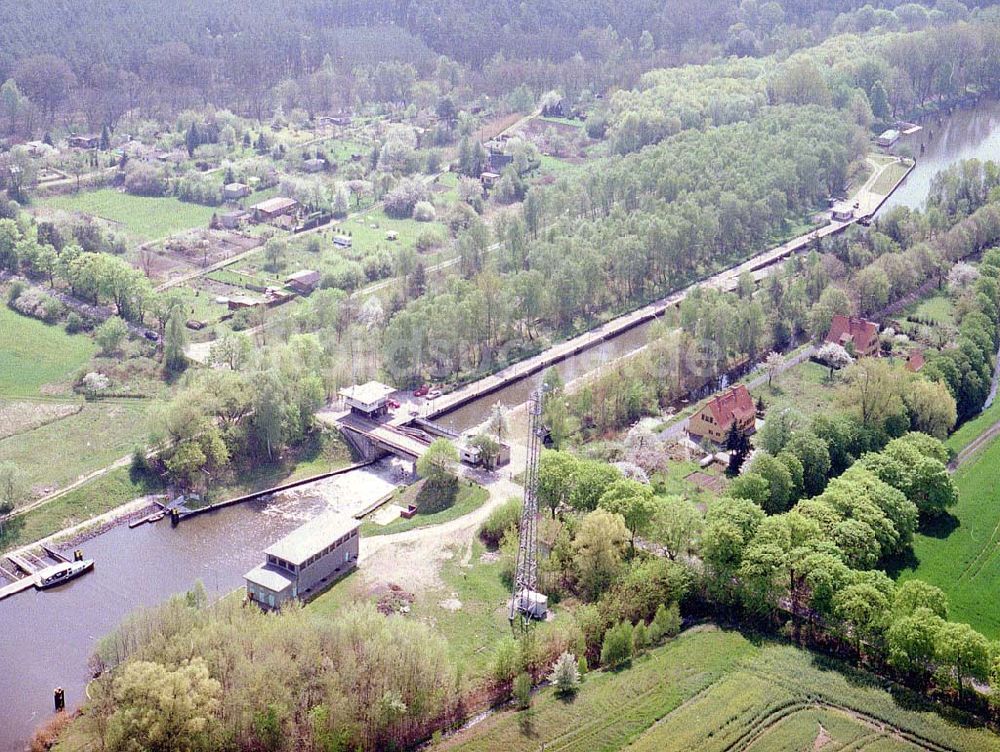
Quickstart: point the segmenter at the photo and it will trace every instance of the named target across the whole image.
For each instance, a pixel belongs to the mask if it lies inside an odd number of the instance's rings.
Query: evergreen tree
[[[751,448],[749,440],[745,432],[737,424],[735,419],[727,435],[726,448],[730,453],[730,460],[727,472],[730,476],[734,476],[738,474]]]
[[[187,132],[185,142],[189,157],[193,157],[194,152],[201,142],[199,133],[195,123],[192,122]]]

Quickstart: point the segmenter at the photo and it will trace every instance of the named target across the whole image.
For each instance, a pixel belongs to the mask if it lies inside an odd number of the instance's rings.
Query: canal
[[[242,574],[261,561],[261,550],[298,525],[327,508],[355,512],[386,493],[390,485],[391,469],[385,466],[372,470],[361,470],[269,499],[194,518],[172,529],[166,521],[133,529],[121,525],[82,544],[86,555],[96,561],[95,571],[52,592],[28,591],[0,602],[0,752],[19,752],[36,726],[51,714],[53,687],[64,687],[68,707],[81,704],[87,677],[87,660],[97,640],[137,607],[150,606],[201,581],[212,595],[228,592],[242,584]],[[926,130],[907,138],[915,154],[919,154],[920,138],[927,144],[918,165],[885,206],[903,205],[920,208],[934,173],[954,162],[972,157],[1000,159],[1000,103],[992,102],[957,111],[939,125],[935,117],[923,124]],[[556,367],[567,382],[646,344],[650,322],[559,363]],[[542,380],[541,372],[440,417],[438,421],[460,432],[483,422],[492,404],[520,405]]]
[[[950,116],[931,116],[921,122],[922,130],[901,139],[900,144],[908,147],[918,160],[916,166],[903,183],[883,205],[883,210],[897,206],[923,208],[933,177],[940,171],[959,161],[974,158],[982,160],[1000,160],[1000,101],[987,101],[975,106],[955,110]],[[921,144],[925,148],[921,154]]]

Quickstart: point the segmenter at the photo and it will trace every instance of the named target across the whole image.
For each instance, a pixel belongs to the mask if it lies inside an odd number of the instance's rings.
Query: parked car
[[[414,390],[414,396],[419,397],[423,397],[427,395],[431,388],[427,385],[422,385]]]
[[[434,388],[428,391],[426,395],[426,400],[433,400],[441,396],[442,393],[440,389]]]
[[[158,334],[152,331],[148,330],[143,333],[146,339],[152,342],[158,342],[159,338]]]
[[[397,400],[390,398],[387,399],[387,404],[390,409],[396,409],[400,408],[400,404]]]

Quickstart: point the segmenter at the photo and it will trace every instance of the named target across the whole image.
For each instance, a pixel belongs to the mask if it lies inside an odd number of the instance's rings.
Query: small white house
[[[901,135],[899,131],[895,129],[888,129],[878,136],[876,143],[882,147],[890,147],[898,141]]]

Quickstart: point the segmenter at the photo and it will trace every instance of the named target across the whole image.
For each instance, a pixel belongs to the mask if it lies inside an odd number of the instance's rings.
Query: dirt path
[[[466,560],[479,527],[494,509],[512,496],[522,497],[524,488],[511,479],[524,469],[524,452],[515,446],[511,464],[492,476],[472,471],[465,475],[482,484],[489,493],[489,498],[481,507],[459,518],[443,523],[394,534],[366,537],[361,544],[359,574],[369,584],[394,582],[402,585],[410,592],[424,591],[442,586],[440,571],[443,564],[454,557],[458,550]]]

